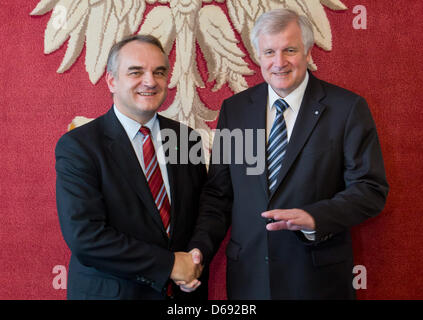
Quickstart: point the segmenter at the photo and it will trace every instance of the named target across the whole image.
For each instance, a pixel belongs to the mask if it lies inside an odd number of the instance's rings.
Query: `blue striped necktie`
[[[280,170],[284,156],[285,155],[288,142],[287,137],[287,130],[283,113],[289,106],[283,99],[279,99],[275,101],[274,105],[276,109],[276,116],[272,127],[270,133],[267,146],[267,158],[268,178],[269,194],[273,193],[275,188],[276,188],[278,173]]]

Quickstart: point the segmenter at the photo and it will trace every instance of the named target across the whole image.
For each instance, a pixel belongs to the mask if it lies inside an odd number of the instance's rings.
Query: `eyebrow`
[[[134,71],[132,70],[140,71],[144,70],[144,67],[140,66],[129,66],[128,69],[128,71]],[[157,67],[154,71],[166,71],[169,69],[165,66],[161,66]]]
[[[144,68],[140,66],[129,66],[128,69],[128,71],[135,70],[143,70]]]

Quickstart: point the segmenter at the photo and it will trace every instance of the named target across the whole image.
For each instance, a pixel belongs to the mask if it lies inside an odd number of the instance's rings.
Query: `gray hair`
[[[284,30],[291,21],[296,21],[301,29],[302,39],[305,49],[305,54],[314,44],[314,38],[313,29],[311,24],[307,17],[300,15],[292,9],[279,8],[281,9],[276,9],[263,13],[257,20],[251,32],[250,39],[258,55],[259,55],[258,39],[261,34],[275,34]]]
[[[148,43],[153,45],[159,48],[164,55],[166,60],[166,65],[168,68],[169,64],[167,55],[164,50],[162,45],[159,40],[155,37],[151,35],[143,35],[137,34],[139,35],[134,35],[128,36],[124,38],[120,41],[113,45],[109,53],[107,61],[107,72],[111,74],[115,77],[117,77],[118,63],[118,59],[120,50],[127,44],[133,41],[137,41],[143,43]]]

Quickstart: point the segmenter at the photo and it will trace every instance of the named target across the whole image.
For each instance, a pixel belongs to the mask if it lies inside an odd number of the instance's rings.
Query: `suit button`
[[[265,256],[265,263],[267,263],[268,265],[269,261],[269,257],[267,256]]]
[[[142,283],[147,283],[147,285],[149,281],[145,278],[142,276],[137,276],[136,280],[137,278],[137,282],[138,281]]]

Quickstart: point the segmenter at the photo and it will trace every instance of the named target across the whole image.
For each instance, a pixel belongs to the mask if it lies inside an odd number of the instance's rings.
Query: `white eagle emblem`
[[[177,120],[201,131],[206,147],[210,145],[212,137],[210,127],[205,123],[216,120],[218,111],[207,108],[200,99],[196,89],[205,87],[197,67],[196,50],[197,42],[207,63],[208,77],[207,82],[215,81],[213,91],[219,90],[226,82],[235,94],[247,88],[245,76],[254,74],[244,59],[245,55],[240,48],[234,29],[238,32],[249,55],[253,61],[257,62],[254,50],[250,42],[249,35],[255,21],[262,13],[278,7],[290,8],[308,17],[312,23],[317,45],[327,51],[331,50],[332,40],[330,25],[324,9],[324,5],[333,10],[346,10],[346,6],[339,0],[158,0],[41,0],[30,15],[42,15],[53,10],[45,31],[44,52],[48,54],[54,52],[68,39],[68,45],[65,55],[57,72],[62,73],[69,69],[81,53],[85,42],[86,46],[85,64],[90,81],[94,84],[101,78],[105,70],[108,53],[113,44],[119,41],[124,37],[135,33],[152,34],[160,40],[168,54],[175,45],[175,58],[169,88],[178,88],[173,102],[162,114],[170,118]],[[141,26],[147,4],[159,3],[146,16]],[[221,5],[211,3],[226,3],[228,15],[221,9]],[[77,117],[77,121],[85,122],[91,120],[83,117]],[[311,62],[310,69],[315,70],[316,66]]]

